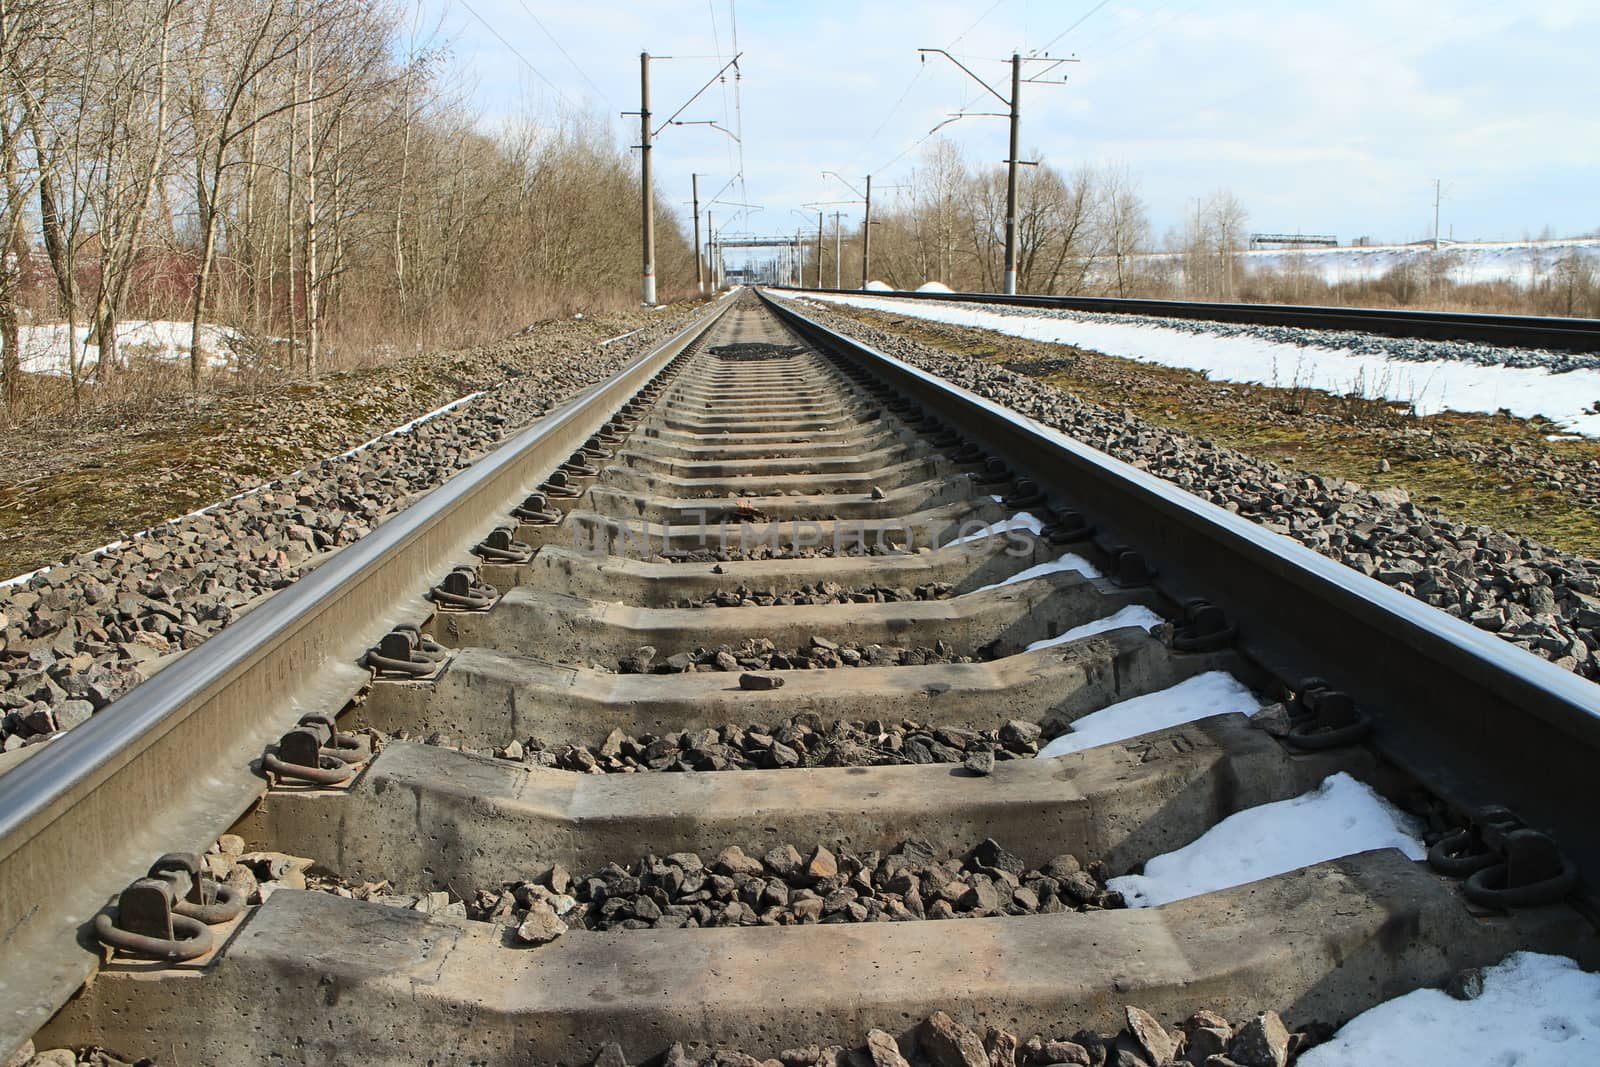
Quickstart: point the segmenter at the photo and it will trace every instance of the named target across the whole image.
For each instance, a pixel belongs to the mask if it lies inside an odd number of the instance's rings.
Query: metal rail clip
[[[244,903],[242,895],[232,887],[201,876],[201,858],[193,853],[169,853],[156,860],[146,877],[136,880],[119,894],[114,913],[106,909],[95,915],[94,926],[98,940],[118,951],[152,959],[173,962],[192,960],[210,951],[216,941],[210,926],[230,921],[241,913]]]
[[[1488,806],[1474,813],[1466,827],[1444,836],[1428,850],[1429,867],[1442,874],[1464,879],[1463,892],[1473,903],[1502,910],[1553,904],[1570,894],[1579,883],[1575,864],[1561,852],[1551,835],[1527,827],[1517,815],[1503,806]]]
[[[1109,554],[1115,562],[1110,579],[1115,586],[1126,588],[1142,586],[1150,584],[1155,573],[1141,553],[1124,545],[1112,549]]]
[[[1058,514],[1054,520],[1042,529],[1042,534],[1049,543],[1056,545],[1080,543],[1091,539],[1095,529],[1079,511],[1065,511]]]
[[[327,716],[312,714],[301,717],[297,727],[284,734],[275,746],[269,746],[262,759],[263,768],[279,778],[325,786],[341,785],[351,780],[361,765],[371,758],[371,745],[367,738],[338,732],[335,722]]]
[[[429,597],[442,608],[460,611],[487,611],[500,596],[496,587],[480,580],[478,572],[474,567],[463,565],[455,568],[437,585],[430,590]]]
[[[511,509],[511,514],[520,521],[533,525],[552,525],[560,522],[562,513],[549,507],[547,496],[539,491],[528,495],[523,502]]]
[[[1040,507],[1045,504],[1045,496],[1037,482],[1033,479],[1024,477],[1016,479],[1012,494],[1004,498],[1003,502],[1006,507],[1016,510]]]
[[[573,484],[571,479],[564,470],[556,469],[546,481],[539,486],[539,491],[550,497],[572,498],[578,496],[581,490]]]
[[[515,539],[513,527],[508,525],[495,528],[483,541],[473,547],[472,552],[488,562],[520,564],[529,562],[533,558],[534,548],[527,543]]]
[[[567,461],[561,464],[559,470],[574,478],[590,478],[597,477],[600,473],[599,468],[589,462],[589,457],[585,450],[580,449],[572,454]]]
[[[416,679],[431,677],[440,669],[448,656],[447,649],[424,636],[415,626],[404,625],[396,627],[381,640],[379,644],[364,654],[360,662],[380,676],[387,674]]]
[[[1366,712],[1359,708],[1349,694],[1333,688],[1325,679],[1311,678],[1302,682],[1293,700],[1289,703],[1290,729],[1283,739],[1291,747],[1305,751],[1320,751],[1353,744],[1364,738],[1372,730],[1372,720]]]
[[[1228,620],[1223,609],[1202,598],[1192,598],[1184,604],[1184,621],[1175,628],[1171,645],[1175,651],[1195,653],[1216,651],[1230,643],[1237,637],[1237,627]]]

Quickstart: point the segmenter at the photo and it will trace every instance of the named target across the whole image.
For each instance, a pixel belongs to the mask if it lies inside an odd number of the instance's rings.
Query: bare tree
[[[112,9],[120,16],[108,47],[103,50],[103,64],[114,75],[113,92],[106,93],[100,109],[102,133],[96,146],[98,151],[93,200],[99,250],[99,281],[90,339],[98,345],[97,377],[102,384],[115,372],[118,362],[117,323],[134,275],[143,233],[157,185],[163,180],[168,137],[167,108],[169,42],[173,21],[179,10],[178,0],[162,0],[153,4],[130,4]]]
[[[1112,265],[1111,282],[1118,297],[1127,297],[1130,289],[1132,256],[1147,250],[1150,236],[1148,219],[1143,202],[1139,194],[1137,180],[1128,167],[1124,164],[1106,168],[1101,176],[1100,197],[1097,215],[1103,250]]]
[[[0,181],[5,195],[0,200],[0,379],[0,388],[8,414],[15,415],[22,375],[18,293],[31,258],[27,234],[26,203],[37,190],[39,169],[27,163],[24,143],[28,135],[28,111],[23,102],[38,95],[36,80],[45,54],[38,41],[52,20],[51,4],[37,0],[0,0]]]

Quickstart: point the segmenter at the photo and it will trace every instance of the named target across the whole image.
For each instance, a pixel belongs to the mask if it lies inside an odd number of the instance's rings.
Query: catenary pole
[[[1020,54],[1014,53],[1012,57],[1012,87],[1010,103],[1010,120],[1004,265],[1003,292],[1008,295],[1017,294],[1017,215],[1021,78],[1022,60]]]
[[[842,254],[841,231],[842,212],[835,211],[835,289],[842,288]]]
[[[694,238],[693,247],[695,251],[696,263],[696,275],[698,292],[703,297],[705,293],[704,262],[701,251],[701,236],[697,181],[698,175],[691,173],[692,201],[694,216]]]
[[[642,297],[643,305],[650,306],[656,305],[656,283],[654,259],[653,183],[651,149],[650,72],[650,56],[648,52],[641,52],[641,109],[640,113],[641,129]]]
[[[816,288],[821,289],[823,285],[822,268],[824,213],[819,210],[818,215],[817,244]]]
[[[872,175],[866,175],[865,207],[863,221],[862,276],[861,288],[865,290],[870,279],[870,263],[871,207]]]

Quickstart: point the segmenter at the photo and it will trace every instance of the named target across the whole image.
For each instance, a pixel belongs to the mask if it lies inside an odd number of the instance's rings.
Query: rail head
[[[332,714],[367,680],[354,661],[406,613],[416,614],[420,593],[458,562],[511,505],[568,457],[623,403],[732,305],[726,297],[712,304],[671,337],[635,358],[620,373],[570,398],[357,542],[331,555],[315,569],[0,779],[0,1054],[20,1046],[92,972],[97,958],[81,926],[160,853],[204,848],[255,800],[264,784],[250,767],[265,745],[312,709]]]
[[[848,358],[1039,482],[1056,502],[1068,504],[1094,521],[1102,542],[1132,545],[1153,561],[1160,590],[1177,600],[1200,595],[1225,608],[1238,625],[1243,650],[1286,681],[1322,675],[1357,698],[1376,720],[1375,744],[1385,754],[1452,802],[1469,809],[1487,803],[1509,804],[1531,823],[1554,832],[1594,883],[1600,876],[1600,836],[1594,833],[1582,789],[1600,752],[1600,687],[1501,639],[1021,414],[829,328],[787,301],[761,296],[806,339]]]

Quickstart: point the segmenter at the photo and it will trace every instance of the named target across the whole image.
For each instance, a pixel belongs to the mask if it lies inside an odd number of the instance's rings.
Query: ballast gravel
[[[812,605],[859,603],[889,603],[948,599],[956,594],[954,584],[942,582],[926,583],[915,587],[903,586],[897,587],[879,586],[847,587],[835,582],[826,581],[781,592],[773,588],[754,589],[744,586],[709,593],[699,600],[685,599],[675,606],[689,608]]]
[[[1433,510],[1417,507],[1403,489],[1368,490],[1352,482],[1290,471],[1185,433],[1152,426],[1127,411],[1112,411],[1001,367],[931,349],[808,300],[797,300],[810,316],[843,333],[1047,425],[1253,521],[1585,677],[1600,679],[1600,561],[1582,558],[1495,529],[1452,522]]]
[[[622,339],[576,351],[569,339],[542,341],[537,332],[496,347],[504,380],[451,409],[353,452],[326,459],[256,490],[141,533],[101,552],[80,554],[21,582],[0,588],[0,753],[35,744],[80,724],[152,673],[169,656],[195,647],[234,620],[252,601],[294,583],[329,551],[349,545],[582,388],[610,377],[636,355],[681,328],[694,309],[683,307],[664,311],[655,322]]]
[[[1043,731],[1038,724],[1014,719],[995,729],[978,731],[949,726],[934,726],[911,720],[835,720],[830,723],[810,711],[780,722],[690,730],[660,735],[631,735],[615,728],[597,745],[550,744],[533,737],[512,742],[495,752],[497,757],[538,766],[588,773],[632,773],[650,771],[703,771],[962,763],[984,754],[994,761],[1033,757],[1038,753]]]
[[[959,855],[945,854],[926,841],[910,839],[885,852],[834,851],[820,844],[805,851],[780,843],[755,856],[734,845],[706,858],[692,852],[646,857],[625,865],[613,863],[580,877],[557,865],[537,878],[476,891],[465,901],[468,917],[517,929],[522,940],[541,944],[563,933],[548,920],[557,918],[569,930],[626,930],[791,925],[951,919],[1123,908],[1121,895],[1105,890],[1106,872],[1097,861],[1086,865],[1070,854],[1059,855],[1035,870],[990,838]]]
[[[814,635],[805,647],[779,650],[770,639],[753,637],[738,645],[720,645],[715,648],[699,647],[660,658],[655,646],[642,646],[615,664],[618,674],[667,674],[718,671],[804,670],[870,666],[916,666],[941,663],[964,663],[990,659],[1017,650],[1014,645],[1002,639],[985,644],[973,655],[963,654],[941,639],[932,646],[893,646],[837,641]]]

